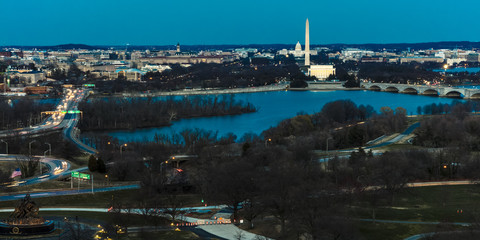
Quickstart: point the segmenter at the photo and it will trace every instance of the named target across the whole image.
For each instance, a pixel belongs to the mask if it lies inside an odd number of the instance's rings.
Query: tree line
[[[53,109],[55,105],[46,103],[41,103],[32,99],[17,99],[13,100],[5,99],[1,99],[0,102],[0,129],[5,130],[26,127],[40,123],[45,117],[45,115],[42,119],[41,112],[44,111],[49,111]]]
[[[449,109],[443,112],[450,113],[443,115],[435,115],[422,119],[421,124],[415,131],[416,136],[414,139],[413,143],[424,147],[433,148],[456,147],[464,149],[467,151],[478,151],[480,148],[480,129],[477,127],[480,122],[480,118],[475,114],[471,114],[472,110],[476,108],[473,104],[468,102],[464,103],[457,103],[453,105],[444,105],[444,109]]]
[[[298,141],[306,142],[304,147],[310,146],[310,150],[317,149],[324,149],[327,143],[327,139],[333,139],[329,143],[329,148],[334,149],[363,146],[369,141],[384,135],[389,134],[403,130],[406,126],[406,110],[400,107],[394,110],[388,107],[384,107],[380,109],[380,113],[378,113],[369,105],[362,105],[358,106],[350,100],[339,100],[325,104],[320,112],[309,115],[304,113],[300,113],[295,117],[282,121],[278,125],[263,132],[262,135],[266,138],[278,143],[287,142],[293,137]]]
[[[164,100],[149,98],[116,98],[102,99],[96,98],[79,104],[79,109],[83,111],[83,118],[80,122],[79,127],[83,130],[129,129],[148,127],[167,126],[174,120],[185,118],[213,116],[231,115],[247,113],[256,111],[255,107],[249,103],[235,100],[234,95],[220,95],[215,97],[205,96],[181,97],[180,99],[173,97],[168,97]]]

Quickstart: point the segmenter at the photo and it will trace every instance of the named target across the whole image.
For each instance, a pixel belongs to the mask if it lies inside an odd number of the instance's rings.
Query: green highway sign
[[[86,179],[86,180],[90,179],[90,175],[88,174],[80,173],[80,178],[82,179]]]
[[[77,172],[71,172],[71,177],[83,179],[88,180],[90,179],[90,174],[81,173]]]
[[[67,111],[62,111],[63,114],[68,114],[66,113],[71,114],[81,113],[81,111],[79,110],[71,110]]]

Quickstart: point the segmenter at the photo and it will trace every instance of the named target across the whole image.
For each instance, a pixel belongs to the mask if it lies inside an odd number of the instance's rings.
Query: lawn
[[[450,222],[472,222],[480,216],[480,186],[476,185],[458,185],[456,186],[438,186],[428,187],[408,188],[396,195],[393,205],[387,200],[382,201],[376,211],[376,219],[419,221]],[[371,208],[367,202],[363,202],[351,207],[351,213],[355,216],[361,218],[371,218]]]

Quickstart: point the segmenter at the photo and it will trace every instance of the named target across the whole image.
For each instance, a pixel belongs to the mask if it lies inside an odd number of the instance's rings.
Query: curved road
[[[408,127],[408,128],[397,136],[389,140],[382,143],[377,144],[369,146],[364,146],[362,147],[364,150],[377,148],[382,147],[393,144],[399,141],[410,134],[417,128],[420,126],[420,122],[416,122]],[[350,153],[354,151],[358,150],[358,148],[352,148],[354,149],[333,150],[330,152]],[[334,158],[334,156],[329,156],[322,158],[318,159],[319,162],[324,162]],[[339,158],[346,158],[350,156],[351,155],[340,155]],[[381,152],[373,152],[374,155],[378,155],[382,153]]]
[[[70,170],[70,166],[71,167],[70,163],[65,160],[46,157],[40,157],[40,164],[46,165],[48,172],[44,173],[40,176],[38,176],[8,183],[5,183],[6,187],[13,187],[29,185],[35,184],[55,179],[70,176],[72,171],[81,172],[87,171],[89,167],[84,167]],[[0,161],[15,161],[24,159],[24,156],[18,155],[0,155]]]
[[[410,134],[417,128],[420,126],[420,122],[416,122],[410,126],[403,132],[397,136],[392,139],[382,143],[370,146],[367,146],[363,148],[365,149],[369,149],[381,147],[389,145],[395,143],[399,141]]]

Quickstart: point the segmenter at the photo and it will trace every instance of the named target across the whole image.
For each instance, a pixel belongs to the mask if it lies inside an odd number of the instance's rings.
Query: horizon
[[[54,47],[68,45],[83,45],[93,47],[123,47],[127,46],[132,47],[139,46],[137,47],[155,46],[159,46],[163,47],[170,46],[175,47],[177,43],[173,44],[122,44],[117,45],[113,44],[98,44],[76,43],[60,43],[58,44],[43,45],[41,44],[30,44],[22,45],[18,44],[0,45],[0,47]],[[424,44],[455,43],[480,43],[480,41],[472,41],[461,40],[457,41],[440,41],[418,42],[397,42],[379,43],[375,42],[355,43],[345,43],[341,42],[333,43],[310,43],[310,46],[318,46],[341,45],[393,45]],[[183,44],[179,42],[181,46],[240,46],[263,45],[292,45],[292,48],[294,48],[296,44],[286,43],[247,43],[243,44],[237,43],[199,44]],[[300,42],[303,48],[305,43]]]

